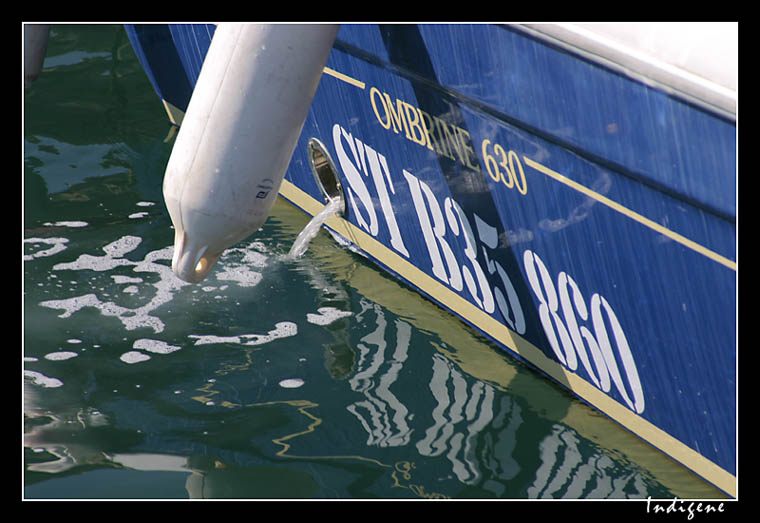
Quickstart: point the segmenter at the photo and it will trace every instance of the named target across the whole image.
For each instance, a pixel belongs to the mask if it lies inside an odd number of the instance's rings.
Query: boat
[[[187,281],[202,281],[223,249],[256,232],[277,194],[312,217],[331,207],[323,227],[340,243],[463,321],[490,341],[733,498],[737,496],[737,274],[737,24],[643,24],[308,24],[263,26],[231,24],[126,25],[127,34],[177,133],[163,186],[175,229],[174,272]]]

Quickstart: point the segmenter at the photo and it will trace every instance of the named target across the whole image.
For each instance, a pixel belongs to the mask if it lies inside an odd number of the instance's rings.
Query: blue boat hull
[[[737,435],[736,244],[736,126],[732,120],[593,63],[512,27],[476,25],[347,25],[340,30],[279,194],[313,216],[325,206],[324,190],[311,170],[310,145],[316,138],[334,164],[346,205],[345,213],[326,222],[333,235],[487,336],[499,347],[522,360],[729,494],[736,496]],[[186,107],[214,30],[213,26],[127,26],[129,37],[156,90],[177,124]]]

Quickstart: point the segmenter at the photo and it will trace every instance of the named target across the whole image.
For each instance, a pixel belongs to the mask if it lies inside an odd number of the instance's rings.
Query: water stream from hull
[[[315,215],[299,234],[292,246],[288,254],[288,258],[295,259],[300,258],[306,251],[311,241],[317,234],[324,223],[332,216],[338,214],[343,207],[343,203],[341,198],[337,197],[329,200],[329,201],[322,211]]]

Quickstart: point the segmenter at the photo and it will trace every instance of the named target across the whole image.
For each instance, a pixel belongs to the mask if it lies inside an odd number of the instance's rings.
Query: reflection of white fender
[[[24,84],[25,88],[29,87],[32,83],[37,78],[41,71],[45,56],[49,34],[49,25],[28,24],[24,26]]]
[[[283,25],[221,24],[215,32],[167,166],[163,187],[165,201],[175,228],[175,242],[172,269],[181,279],[195,283],[204,279],[214,263],[224,250],[258,230],[265,221],[280,187],[337,32],[338,25]]]

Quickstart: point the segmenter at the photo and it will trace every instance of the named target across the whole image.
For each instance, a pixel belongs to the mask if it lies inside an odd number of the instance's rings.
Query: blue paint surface
[[[654,425],[730,473],[736,474],[736,125],[661,92],[536,41],[513,29],[495,26],[399,26],[343,25],[327,67],[365,83],[363,89],[328,75],[323,77],[286,177],[316,199],[322,199],[306,158],[308,139],[319,138],[335,161],[348,197],[346,220],[524,337],[544,353]],[[413,126],[395,133],[386,113],[375,114],[385,93],[392,106],[440,125],[439,142],[415,143]],[[593,347],[562,345],[560,331],[572,323],[560,302],[559,287],[567,288],[580,333],[589,332],[598,343],[606,331],[612,360],[593,359]],[[432,241],[444,260],[444,273],[436,273],[419,208],[434,222],[434,206],[440,208],[439,238]],[[489,175],[488,157],[507,160],[513,150],[512,165],[524,192]],[[626,209],[623,213],[529,166],[532,160]],[[640,216],[728,260],[730,268],[630,216]],[[377,178],[386,189],[403,248],[393,241],[389,212],[382,207]],[[461,137],[462,157],[446,146],[442,128]],[[486,304],[488,291],[495,297],[497,288],[508,307]],[[487,234],[476,227],[479,220],[494,229],[494,242]],[[452,265],[445,264],[443,242],[451,248]],[[357,169],[353,181],[345,178],[348,163]],[[452,283],[452,266],[463,281]],[[359,191],[363,186],[369,207],[363,204]],[[550,331],[558,337],[557,348],[552,348]],[[515,291],[510,301],[505,277]],[[624,338],[614,336],[615,322]],[[397,271],[376,260],[393,275]],[[605,383],[603,365],[610,373]]]

